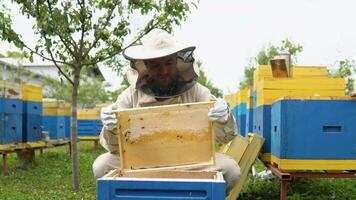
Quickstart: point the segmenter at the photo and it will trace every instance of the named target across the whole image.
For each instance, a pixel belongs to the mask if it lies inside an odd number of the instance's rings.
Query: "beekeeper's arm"
[[[118,96],[117,101],[113,104],[107,107],[102,108],[101,111],[101,118],[103,125],[103,127],[100,134],[100,144],[108,151],[112,153],[118,153],[118,141],[116,125],[117,125],[117,120],[115,114],[112,113],[112,110],[118,110],[122,109],[131,108],[133,107],[131,97],[131,93],[132,91],[130,87],[123,92]]]
[[[233,115],[227,103],[223,100],[219,98],[217,99],[212,95],[208,89],[203,87],[199,90],[195,91],[196,93],[199,97],[198,101],[200,102],[205,101],[216,101],[213,108],[211,108],[208,114],[209,120],[213,121],[213,127],[215,135],[215,139],[217,143],[224,144],[228,143],[229,142],[238,134],[237,131],[237,126]]]

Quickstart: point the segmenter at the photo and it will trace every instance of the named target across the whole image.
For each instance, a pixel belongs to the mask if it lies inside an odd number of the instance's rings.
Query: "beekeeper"
[[[100,178],[110,171],[119,167],[120,163],[118,153],[118,141],[116,127],[117,121],[115,115],[110,112],[113,110],[162,105],[210,101],[215,99],[207,88],[198,83],[197,84],[198,72],[193,66],[194,62],[193,53],[195,47],[175,42],[172,37],[166,31],[158,29],[154,29],[142,38],[142,45],[131,46],[124,51],[124,57],[131,62],[131,67],[128,76],[131,85],[119,95],[116,102],[110,106],[106,107],[101,110],[101,117],[103,124],[103,128],[100,135],[100,143],[108,152],[101,155],[93,162],[93,171],[96,178]],[[226,102],[218,98],[215,105],[209,112],[208,117],[212,120],[217,143],[227,143],[233,139],[236,134],[236,124]],[[221,171],[227,184],[227,191],[229,191],[235,184],[240,174],[240,169],[234,159],[224,154],[216,153],[216,165],[214,166],[196,169],[192,170]]]

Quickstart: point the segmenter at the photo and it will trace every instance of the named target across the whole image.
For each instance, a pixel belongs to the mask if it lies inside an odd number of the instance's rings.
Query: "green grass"
[[[91,167],[93,162],[97,156],[104,152],[104,150],[93,151],[93,142],[79,142],[78,148],[80,167],[80,192],[74,193],[72,189],[71,178],[71,170],[70,159],[67,146],[48,149],[44,150],[44,157],[40,157],[37,151],[36,156],[36,164],[24,168],[18,167],[16,154],[9,154],[9,168],[10,172],[9,176],[0,175],[0,199],[3,200],[44,199],[95,199],[96,190],[96,186]],[[300,179],[292,181],[289,185],[288,196],[288,200],[322,200],[327,199],[348,200],[352,200],[356,199],[356,179]],[[239,200],[254,200],[252,199],[270,200],[279,199],[279,179],[265,180],[260,180],[250,175],[241,192]],[[256,162],[257,170],[260,171],[265,169],[261,163]]]
[[[18,164],[16,154],[9,154],[9,168],[10,172],[9,176],[0,175],[0,199],[16,200],[31,199],[95,199],[96,191],[96,184],[92,172],[92,164],[96,157],[103,153],[103,149],[93,152],[93,142],[80,142],[78,144],[80,179],[80,192],[74,193],[72,189],[71,165],[68,145],[44,150],[44,156],[40,157],[39,152],[36,151],[36,163],[25,168],[21,168]]]

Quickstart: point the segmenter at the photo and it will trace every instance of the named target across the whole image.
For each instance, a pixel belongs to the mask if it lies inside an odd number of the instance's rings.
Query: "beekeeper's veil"
[[[142,45],[131,46],[125,49],[123,53],[125,58],[131,61],[131,69],[128,69],[128,78],[130,83],[136,85],[136,89],[140,89],[146,94],[160,98],[168,98],[180,95],[195,85],[198,78],[199,71],[193,67],[194,61],[193,52],[195,48],[194,46],[184,45],[173,40],[172,36],[164,30],[158,29],[154,29],[142,38]],[[149,78],[146,66],[145,65],[144,60],[148,60],[165,57],[173,54],[177,54],[177,69],[178,73],[177,75],[178,83],[175,87],[174,92],[169,94],[159,95],[149,86]]]

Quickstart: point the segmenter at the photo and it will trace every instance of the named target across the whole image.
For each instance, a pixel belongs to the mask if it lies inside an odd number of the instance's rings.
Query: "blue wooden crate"
[[[42,127],[41,129],[42,123],[42,116],[38,114],[23,114],[23,136],[22,141],[25,142],[33,142],[42,140]]]
[[[43,130],[49,132],[50,139],[64,139],[66,138],[65,133],[65,116],[43,116],[42,120],[43,122]]]
[[[289,159],[356,159],[356,101],[352,100],[280,100],[272,105],[271,113],[272,149],[272,155],[282,159],[288,158]]]
[[[143,179],[137,178],[102,178],[97,180],[97,200],[184,200],[182,199],[190,200],[225,200],[225,182],[220,180],[219,181],[215,180],[187,179],[182,180],[155,178],[147,178]]]
[[[98,136],[100,133],[102,128],[102,124],[101,120],[78,120],[78,126],[77,128],[78,132],[78,136]]]
[[[254,90],[252,94],[253,100],[253,108],[256,108],[257,104],[257,92],[255,91]]]
[[[231,109],[232,114],[234,117],[236,121],[237,118],[238,108],[236,105],[235,107]]]
[[[0,113],[4,113],[21,114],[23,111],[23,105],[22,101],[18,99],[14,99],[0,98]]]
[[[247,104],[246,103],[242,103],[238,105],[237,108],[237,115],[246,115],[247,108]]]
[[[242,136],[246,136],[246,130],[245,132],[246,126],[246,115],[238,115],[236,121],[237,126],[238,130],[238,131]]]
[[[248,109],[246,113],[246,121],[245,136],[249,133],[252,133],[253,131],[253,109]]]
[[[271,105],[262,105],[264,106],[260,106],[253,109],[253,132],[263,137],[265,140],[262,150],[263,153],[271,153]]]
[[[65,120],[65,136],[66,138],[70,138],[71,136],[71,116],[64,116]]]
[[[0,144],[4,144],[22,142],[22,115],[20,114],[6,113],[0,113]]]
[[[25,114],[29,114],[42,115],[43,106],[42,102],[27,101],[23,101],[23,113]]]

